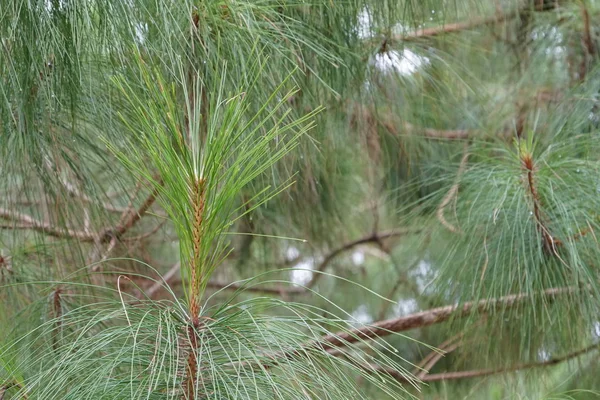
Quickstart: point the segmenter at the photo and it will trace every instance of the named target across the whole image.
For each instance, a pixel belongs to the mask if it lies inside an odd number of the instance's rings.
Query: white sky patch
[[[395,35],[403,35],[407,33],[407,29],[406,28],[403,24],[399,23],[396,23],[392,28],[392,34]]]
[[[148,24],[146,23],[137,23],[135,26],[135,33],[136,39],[139,44],[143,44],[146,39],[146,38],[148,31]]]
[[[374,32],[373,33],[372,27],[373,23],[371,14],[365,6],[358,15],[357,28],[357,34],[360,39],[367,39],[373,36]]]
[[[296,248],[292,246],[286,249],[286,256],[285,256],[287,260],[293,260],[297,258],[300,254],[299,250]]]
[[[530,35],[531,39],[536,40],[547,40],[551,45],[545,49],[545,53],[548,55],[560,56],[566,53],[566,47],[562,45],[564,43],[564,39],[563,35],[555,25],[550,27],[538,27],[533,29]]]
[[[312,270],[314,269],[314,260],[310,259],[299,263],[294,270],[290,271],[290,280],[296,285],[305,285],[313,279],[314,273]]]
[[[354,323],[361,324],[368,324],[372,322],[373,322],[373,317],[369,314],[367,306],[363,304],[358,307],[352,314],[353,320]]]
[[[595,321],[592,328],[592,333],[596,338],[600,338],[600,321]]]
[[[47,11],[52,11],[54,7],[53,2],[52,0],[45,0],[44,4]],[[65,9],[67,4],[66,5],[66,0],[59,0],[58,4],[60,10]]]
[[[354,265],[359,266],[363,264],[365,260],[365,254],[364,252],[360,250],[357,250],[352,253],[351,258]]]
[[[434,272],[432,268],[431,263],[426,260],[421,260],[417,265],[415,269],[410,272],[410,275],[414,277],[417,285],[420,291],[424,291],[425,289],[434,278],[435,276]]]
[[[547,361],[551,359],[551,354],[545,349],[543,348],[539,350],[537,356],[538,356],[538,360],[542,362]]]
[[[400,51],[394,50],[376,54],[371,60],[370,64],[383,73],[397,73],[401,75],[409,75],[414,73],[421,67],[430,63],[427,57],[420,56],[408,49]],[[368,39],[374,37],[375,33],[373,27],[374,21],[371,13],[365,6],[358,15],[356,28],[359,39]],[[402,34],[406,32],[405,27],[399,23],[394,25],[392,30],[393,34]]]
[[[371,62],[374,67],[383,73],[396,73],[402,75],[409,75],[415,73],[417,70],[425,65],[429,64],[429,58],[421,56],[408,49],[402,50],[404,51],[391,50],[384,53],[379,53],[375,55]]]
[[[416,312],[418,309],[418,302],[414,299],[399,299],[394,306],[394,314],[398,317],[407,315]]]

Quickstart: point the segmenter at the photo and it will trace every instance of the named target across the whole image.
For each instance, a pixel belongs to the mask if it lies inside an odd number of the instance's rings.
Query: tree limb
[[[254,286],[246,286],[242,284],[227,282],[223,282],[212,280],[207,283],[207,287],[212,289],[241,290],[249,292],[278,295],[301,294],[307,291],[303,287],[296,288],[282,289]],[[180,283],[181,279],[177,279],[177,274],[180,270],[180,263],[178,262],[162,277],[162,281],[157,281],[145,291],[147,297],[152,298],[160,289],[164,287],[163,283]]]
[[[326,350],[335,352],[336,348],[346,346],[360,341],[377,339],[395,333],[430,326],[447,321],[453,318],[462,318],[477,313],[485,313],[497,309],[514,307],[528,299],[532,299],[533,294],[520,293],[487,300],[482,300],[475,302],[467,302],[460,305],[450,305],[436,308],[400,317],[377,322],[373,324],[354,329],[350,331],[333,334],[323,337],[320,342],[320,346]],[[552,298],[582,290],[577,287],[550,288],[537,295],[545,298]]]
[[[100,243],[110,243],[113,238],[119,238],[128,230],[136,224],[154,203],[158,194],[158,189],[154,189],[138,209],[132,209],[123,214],[120,221],[116,226],[104,229],[99,233],[89,232],[60,227],[53,224],[41,221],[27,214],[0,208],[0,219],[16,222],[16,225],[1,224],[0,227],[4,228],[25,229],[33,230],[54,237],[75,239],[84,242],[93,242],[99,240]]]
[[[418,40],[424,38],[429,38],[451,33],[455,33],[474,29],[479,27],[503,22],[509,20],[518,16],[527,10],[523,9],[516,9],[516,10],[503,13],[500,12],[493,16],[476,18],[465,22],[459,22],[428,28],[424,28],[411,32],[404,33],[393,36],[391,40],[408,42]],[[537,6],[536,4],[535,11],[547,11],[555,8],[553,7]]]
[[[38,220],[27,214],[0,208],[0,218],[19,223],[13,227],[19,229],[28,229],[40,232],[50,236],[61,238],[70,238],[77,239],[81,241],[94,241],[95,236],[86,232],[58,227],[52,224]],[[7,228],[11,227],[9,224],[2,224],[2,227]]]
[[[306,285],[306,287],[311,290],[320,279],[322,275],[320,272],[324,271],[332,260],[340,254],[362,244],[371,243],[377,243],[382,240],[387,238],[396,237],[411,233],[418,233],[418,231],[412,230],[390,230],[392,231],[379,232],[375,232],[369,235],[344,244],[330,252],[323,260],[315,270],[319,273],[314,274],[312,279]]]
[[[464,22],[453,23],[435,27],[418,30],[414,32],[395,35],[392,39],[396,41],[401,41],[408,42],[417,40],[423,38],[427,38],[439,36],[444,34],[453,33],[469,30],[483,26],[502,22],[515,17],[519,15],[519,11],[514,11],[507,13],[502,13],[489,17],[483,17]]]
[[[446,372],[434,374],[430,374],[417,377],[423,382],[430,382],[452,380],[481,377],[504,373],[508,373],[528,369],[550,366],[558,364],[580,356],[600,348],[600,343],[596,343],[586,347],[564,355],[562,356],[539,362],[520,363],[506,367],[450,372]],[[388,374],[401,383],[409,383],[406,377],[399,372],[376,365],[371,365],[368,369],[374,369],[379,371],[383,371]]]

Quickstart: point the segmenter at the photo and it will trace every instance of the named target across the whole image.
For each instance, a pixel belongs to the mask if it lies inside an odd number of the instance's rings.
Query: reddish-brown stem
[[[205,179],[199,178],[192,183],[192,192],[191,203],[193,215],[192,240],[192,255],[190,269],[191,280],[190,303],[189,309],[190,315],[190,319],[187,332],[190,343],[190,350],[187,361],[187,367],[186,371],[187,375],[185,382],[185,395],[187,399],[194,399],[196,395],[196,387],[198,379],[197,358],[196,352],[198,347],[198,334],[200,327],[199,315],[200,313],[200,295],[201,285],[205,277],[202,275],[202,251],[201,246],[203,238],[203,222],[205,206]]]
[[[193,221],[192,240],[192,262],[190,267],[191,273],[191,285],[190,312],[192,320],[199,317],[199,307],[200,285],[204,278],[202,274],[201,255],[201,249],[203,230],[203,220],[205,204],[205,180],[201,178],[195,181],[193,185],[192,198]]]
[[[62,302],[61,297],[62,289],[58,286],[54,291],[52,295],[52,318],[55,320],[54,329],[52,337],[52,346],[55,351],[58,347],[58,337],[62,324],[61,320],[62,314]]]
[[[556,248],[562,244],[560,240],[554,238],[551,234],[544,220],[541,209],[540,198],[535,183],[535,165],[531,153],[525,152],[521,155],[521,163],[526,172],[527,188],[531,197],[533,205],[533,213],[539,232],[542,237],[542,245],[545,252],[551,255],[556,253]]]
[[[197,355],[198,343],[198,331],[200,327],[199,318],[192,317],[192,324],[188,326],[188,338],[190,342],[190,349],[186,364],[187,368],[186,372],[187,376],[185,383],[185,398],[191,400],[196,399],[196,387],[198,379]]]

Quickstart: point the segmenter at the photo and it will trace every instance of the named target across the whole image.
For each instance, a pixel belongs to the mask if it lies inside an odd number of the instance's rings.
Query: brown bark
[[[454,318],[463,318],[476,313],[486,313],[490,311],[505,308],[512,308],[527,300],[533,299],[533,294],[520,293],[487,300],[482,300],[474,302],[468,302],[458,305],[450,305],[432,309],[400,317],[377,322],[371,325],[358,328],[350,331],[337,333],[323,337],[318,344],[326,350],[335,352],[337,347],[344,347],[360,341],[377,339],[391,334],[430,326],[447,321]],[[547,289],[536,296],[548,299],[552,299],[558,296],[576,292],[580,288],[570,287]]]
[[[600,344],[594,344],[561,356],[540,362],[520,363],[505,367],[450,372],[446,372],[433,374],[427,374],[419,377],[420,381],[425,382],[430,382],[452,380],[482,377],[504,373],[508,373],[523,370],[550,366],[558,364],[580,356],[598,349]],[[407,377],[399,372],[389,369],[385,369],[376,365],[372,365],[367,368],[373,370],[381,371],[393,377],[398,381],[402,383],[410,383]]]

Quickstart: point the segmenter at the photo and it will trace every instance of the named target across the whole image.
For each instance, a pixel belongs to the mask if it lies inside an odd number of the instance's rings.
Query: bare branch
[[[392,40],[399,41],[414,41],[419,39],[439,36],[445,34],[460,32],[474,29],[479,27],[503,22],[519,15],[520,11],[516,10],[508,13],[502,13],[489,17],[483,17],[464,22],[455,23],[429,28],[424,28],[414,32],[397,35],[392,38]]]
[[[123,241],[130,242],[137,242],[137,241],[145,239],[153,235],[160,230],[161,227],[163,227],[166,221],[164,220],[155,226],[152,230],[142,234],[135,236],[130,236],[122,239]]]
[[[316,269],[312,279],[303,287],[289,288],[285,289],[257,287],[252,286],[248,287],[242,284],[220,282],[216,281],[210,281],[207,287],[218,289],[236,290],[241,289],[245,291],[251,292],[271,294],[283,296],[304,294],[309,292],[315,285],[323,274],[319,273],[324,271],[333,259],[342,253],[362,244],[372,243],[376,243],[382,240],[407,234],[421,232],[418,230],[390,230],[392,231],[376,232],[369,235],[344,244],[330,252],[323,260]]]
[[[306,289],[301,287],[284,289],[271,288],[248,286],[241,284],[220,282],[216,281],[208,281],[207,287],[218,289],[238,290],[242,290],[246,292],[251,292],[268,294],[279,295],[283,296],[291,294],[301,294],[306,292]]]
[[[562,356],[539,362],[521,363],[506,367],[475,370],[471,370],[451,372],[446,372],[421,376],[418,378],[423,382],[430,382],[462,379],[489,376],[504,373],[508,373],[528,369],[551,366],[573,359],[600,348],[600,342],[586,347],[567,354]],[[397,371],[386,368],[376,365],[370,365],[367,370],[373,370],[382,371],[393,377],[398,381],[402,383],[409,383],[408,379],[404,375]]]
[[[382,232],[375,232],[369,235],[344,244],[330,252],[318,266],[315,271],[322,272],[324,271],[332,260],[340,254],[362,244],[371,243],[377,243],[388,238],[401,236],[412,233],[418,233],[420,230],[394,230]],[[315,273],[312,279],[307,283],[306,287],[309,289],[313,288],[323,274],[319,273]]]
[[[242,290],[246,292],[250,292],[268,294],[279,295],[283,296],[291,294],[301,294],[307,291],[302,287],[296,288],[282,289],[253,286],[247,286],[243,284],[228,282],[223,282],[212,280],[207,283],[207,287],[218,290],[222,289],[231,290]],[[158,281],[148,288],[145,293],[151,299],[160,289],[164,287],[163,283],[179,283],[182,281],[177,278],[177,274],[180,270],[180,263],[178,262],[162,277],[162,281]]]
[[[81,231],[58,227],[52,224],[38,220],[26,214],[14,211],[10,211],[2,208],[0,208],[0,218],[11,221],[14,221],[18,223],[14,226],[17,229],[29,229],[43,233],[53,237],[64,238],[70,238],[77,239],[81,241],[93,241],[95,236],[91,234]],[[2,227],[11,228],[12,226],[8,224],[3,224]]]
[[[65,179],[59,179],[60,182],[67,192],[73,196],[78,198],[82,201],[93,205],[97,205],[98,201],[91,198],[84,193],[77,189],[73,184],[69,182]],[[99,205],[107,211],[111,212],[115,212],[122,213],[126,211],[126,209],[120,208],[104,202],[100,202],[99,201]]]
[[[53,224],[41,221],[27,214],[0,208],[0,219],[16,222],[14,224],[0,224],[0,228],[17,229],[27,229],[36,231],[54,237],[76,239],[82,242],[93,242],[99,240],[100,243],[110,243],[114,237],[119,238],[128,230],[135,225],[154,203],[159,190],[155,188],[138,209],[125,210],[128,212],[122,215],[121,220],[115,227],[107,228],[103,230],[98,234],[93,232],[89,232],[60,227]]]
[[[466,139],[472,136],[479,131],[473,129],[438,129],[422,127],[417,127],[407,122],[403,123],[404,130],[408,133],[421,133],[423,136],[431,138],[450,139]],[[389,128],[390,124],[388,122],[383,124],[391,131]]]
[[[163,286],[163,282],[167,285],[171,279],[179,273],[181,265],[179,261],[176,264],[172,266],[166,274],[162,276],[162,280],[156,281],[147,291],[146,289],[145,295],[149,298],[153,298],[156,292],[160,290]]]
[[[486,313],[493,310],[504,308],[511,308],[525,301],[534,298],[534,294],[519,293],[498,298],[465,303],[461,305],[450,305],[420,312],[409,315],[377,322],[368,326],[364,326],[347,332],[342,332],[323,337],[319,344],[325,349],[335,351],[337,347],[341,347],[364,340],[371,340],[387,336],[394,333],[430,326],[447,321],[453,318],[462,318],[477,313]],[[548,299],[582,290],[579,287],[550,288],[536,295]]]
[[[155,202],[160,189],[157,186],[150,194],[138,209],[132,209],[126,214],[124,214],[119,223],[115,228],[110,230],[110,233],[119,238],[128,230],[134,225],[136,224]]]

